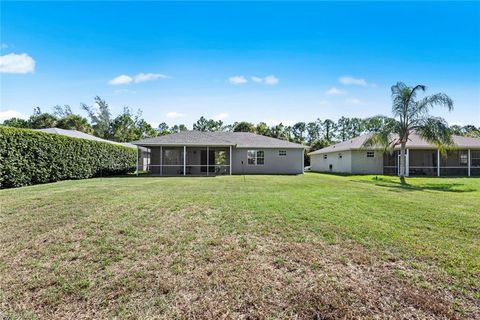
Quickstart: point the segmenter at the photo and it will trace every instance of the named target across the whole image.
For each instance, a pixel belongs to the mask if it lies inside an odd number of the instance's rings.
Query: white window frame
[[[367,151],[366,153],[366,157],[369,158],[375,158],[375,152],[373,151]]]
[[[278,156],[282,157],[287,156],[287,151],[285,150],[279,150],[278,152]]]
[[[247,150],[247,165],[261,166],[265,164],[265,154],[264,150]],[[253,156],[254,163],[250,163],[249,160],[253,158],[249,157],[249,155],[252,153],[254,154],[254,158]],[[263,163],[258,163],[258,158],[263,159]],[[259,152],[260,152],[264,155],[261,157],[259,157]]]

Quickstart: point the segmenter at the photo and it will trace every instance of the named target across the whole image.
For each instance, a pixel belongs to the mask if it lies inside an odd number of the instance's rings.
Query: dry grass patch
[[[125,192],[127,198],[118,199],[99,179],[100,188],[85,188],[78,191],[77,182],[67,182],[66,194],[51,192],[39,193],[35,188],[25,189],[34,200],[21,205],[14,199],[2,198],[7,205],[3,207],[0,240],[0,310],[5,318],[80,319],[119,318],[143,319],[349,319],[474,319],[480,317],[479,299],[475,297],[476,286],[471,291],[458,289],[456,278],[430,260],[399,253],[399,247],[366,246],[359,241],[341,236],[341,227],[324,231],[338,231],[339,237],[320,237],[318,229],[306,227],[315,221],[299,214],[295,215],[296,222],[277,214],[269,200],[256,199],[254,204],[242,202],[241,211],[219,197],[214,204],[188,190],[181,195],[178,190],[155,189],[158,200],[147,202],[152,196],[151,189],[138,191],[138,185],[117,185],[117,191]],[[212,197],[229,193],[206,186]],[[269,209],[261,214],[251,209],[256,206]],[[68,183],[72,183],[78,193],[68,193]],[[284,201],[281,193],[277,201]]]

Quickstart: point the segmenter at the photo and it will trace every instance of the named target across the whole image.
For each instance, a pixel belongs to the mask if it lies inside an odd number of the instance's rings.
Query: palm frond
[[[447,107],[450,112],[453,108],[453,100],[447,95],[443,93],[438,93],[424,98],[417,102],[415,106],[415,112],[418,114],[424,114],[428,113],[429,110],[434,107],[437,106]]]
[[[453,146],[452,134],[447,122],[443,118],[437,117],[428,117],[423,119],[422,123],[415,127],[414,130],[424,139],[428,142],[436,145],[442,154],[445,154],[449,148]]]
[[[366,149],[374,147],[382,149],[384,153],[388,152],[392,153],[394,148],[398,143],[399,139],[398,138],[398,128],[399,124],[397,121],[393,121],[388,123],[378,132],[373,133],[366,139],[362,145],[362,149]]]

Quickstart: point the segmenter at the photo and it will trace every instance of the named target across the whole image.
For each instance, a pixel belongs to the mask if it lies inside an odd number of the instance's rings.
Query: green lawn
[[[108,178],[62,182],[0,191],[0,313],[13,318],[106,318],[242,318],[364,318],[475,318],[480,316],[480,178],[409,178],[407,187],[400,186],[397,177],[371,176],[338,176],[309,173],[300,176],[230,176],[211,178],[154,178],[142,177]]]

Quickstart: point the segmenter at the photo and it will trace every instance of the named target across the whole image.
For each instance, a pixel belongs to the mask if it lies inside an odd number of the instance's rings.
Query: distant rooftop
[[[132,144],[128,143],[121,143],[104,139],[79,131],[75,130],[71,130],[56,128],[46,128],[44,129],[36,129],[37,131],[41,131],[46,133],[57,134],[74,138],[77,138],[97,141],[110,143],[132,148],[136,148],[136,146]]]
[[[310,155],[315,154],[321,154],[340,151],[356,150],[363,149],[363,143],[372,135],[367,134],[358,137],[335,144],[315,151],[308,154]],[[419,135],[415,133],[411,133],[409,136],[409,140],[406,145],[406,148],[415,149],[436,149],[436,146],[427,142]],[[480,149],[480,138],[476,138],[460,136],[453,136],[454,146],[460,148],[465,148]]]
[[[297,148],[301,149],[305,147],[300,144],[293,143],[288,141],[245,132],[212,132],[190,131],[183,132],[165,135],[151,138],[143,139],[138,141],[132,142],[133,144],[146,147],[158,145],[183,146],[235,146],[238,148]]]

